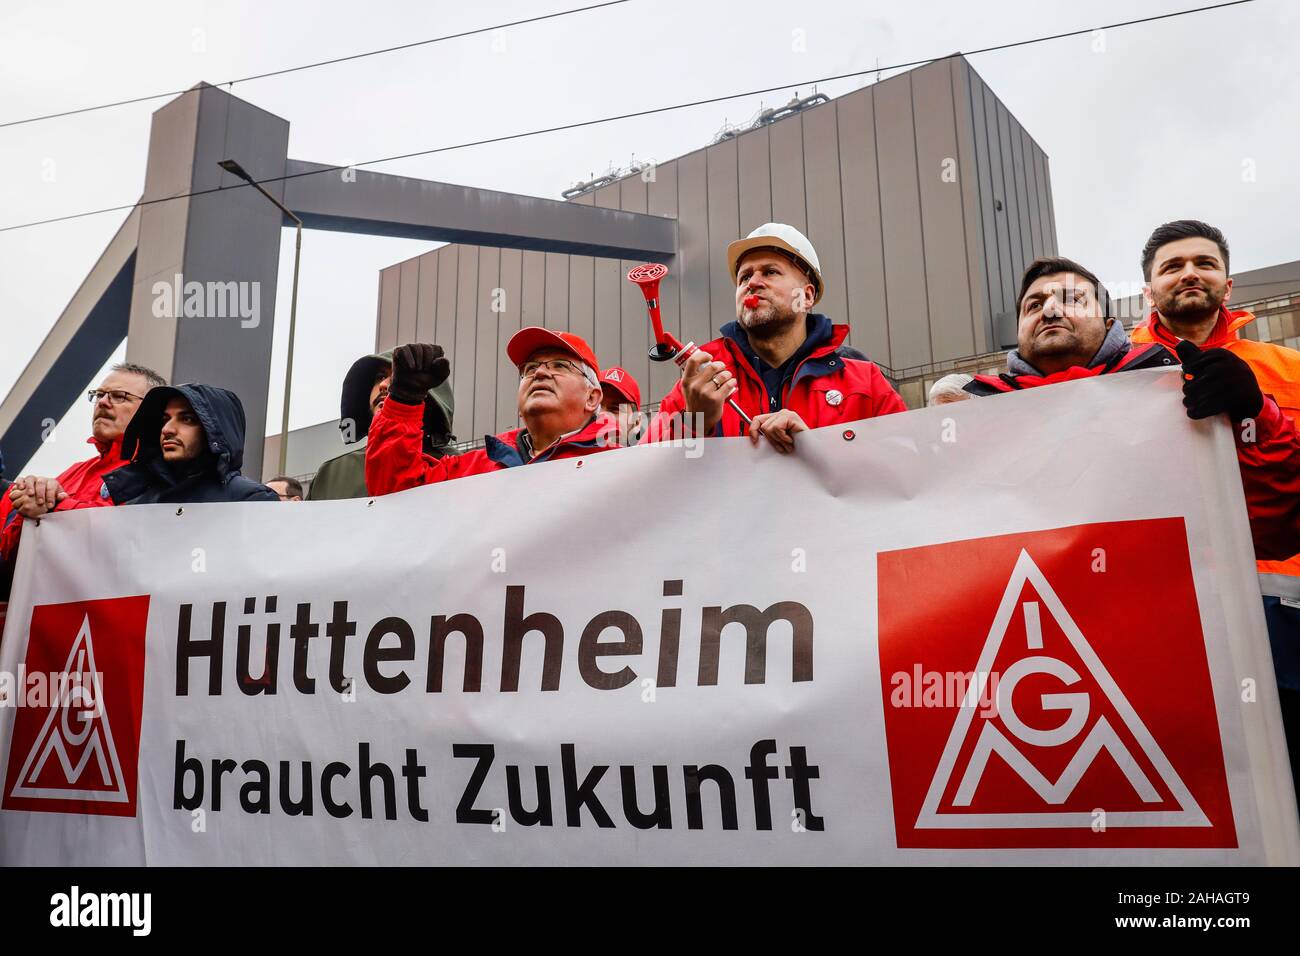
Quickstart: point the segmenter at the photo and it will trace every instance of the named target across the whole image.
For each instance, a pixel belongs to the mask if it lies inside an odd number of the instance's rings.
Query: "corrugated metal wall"
[[[967,94],[973,126],[978,177],[977,188],[984,254],[984,281],[987,297],[985,307],[991,315],[1014,314],[1019,281],[1026,265],[1039,255],[1056,255],[1058,250],[1047,157],[977,74],[967,66]]]
[[[1011,309],[1019,275],[1030,258],[1056,251],[1047,158],[961,57],[898,75],[771,125],[658,165],[652,182],[633,176],[573,201],[678,218],[680,249],[660,290],[665,324],[685,341],[707,342],[734,314],[734,287],[725,267],[726,244],[769,219],[791,223],[805,232],[817,248],[828,289],[817,309],[853,327],[851,342],[883,366],[896,371],[995,350],[994,317]],[[514,426],[517,374],[504,357],[504,342],[520,326],[538,324],[586,336],[605,365],[623,365],[639,380],[646,403],[661,399],[675,380],[675,367],[647,361],[650,336],[642,297],[623,277],[636,262],[453,244],[381,271],[377,347],[415,340],[439,342],[453,357],[457,435],[465,440]]]

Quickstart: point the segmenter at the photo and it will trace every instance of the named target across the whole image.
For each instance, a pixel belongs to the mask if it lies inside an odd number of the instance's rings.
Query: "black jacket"
[[[185,384],[151,388],[125,431],[121,455],[132,462],[105,475],[104,485],[115,504],[192,503],[264,500],[279,501],[278,496],[265,486],[240,475],[245,433],[245,413],[236,394],[214,386]],[[161,457],[160,436],[163,414],[168,401],[178,396],[190,401],[204,430],[206,446],[197,459],[173,467]]]

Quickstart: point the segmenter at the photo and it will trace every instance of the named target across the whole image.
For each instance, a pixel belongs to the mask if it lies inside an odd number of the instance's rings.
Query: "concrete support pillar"
[[[173,382],[198,382],[226,387],[240,396],[247,418],[243,473],[256,479],[261,477],[274,321],[282,214],[264,197],[218,167],[220,159],[235,158],[257,181],[285,175],[289,122],[214,87],[202,83],[159,109],[153,117],[139,231],[128,330],[127,360],[153,367]],[[217,188],[221,191],[160,202],[151,201]],[[284,183],[269,183],[267,190],[281,199]]]

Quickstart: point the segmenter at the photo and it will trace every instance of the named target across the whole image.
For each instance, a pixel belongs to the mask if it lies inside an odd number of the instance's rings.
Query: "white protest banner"
[[[540,864],[825,863],[1247,864],[1300,862],[1300,839],[1232,440],[1226,424],[1185,418],[1176,374],[1139,371],[802,433],[792,457],[736,439],[637,448],[527,467],[370,500],[313,503],[126,507],[60,514],[26,530],[0,658],[9,705],[0,709],[0,864]]]

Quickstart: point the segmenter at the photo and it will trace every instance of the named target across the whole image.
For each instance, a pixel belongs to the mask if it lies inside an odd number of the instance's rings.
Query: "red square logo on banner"
[[[4,809],[124,816],[135,816],[143,693],[145,642],[149,599],[147,595],[34,607],[23,673],[13,690],[19,697],[10,743],[2,805]]]
[[[878,554],[879,646],[885,723],[898,846],[950,848],[1173,847],[1235,847],[1237,843],[1223,754],[1183,520],[1176,518],[1105,523],[953,542]]]

